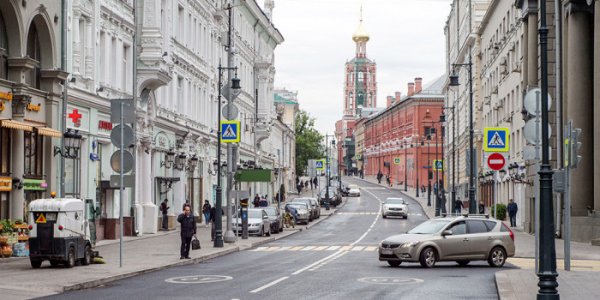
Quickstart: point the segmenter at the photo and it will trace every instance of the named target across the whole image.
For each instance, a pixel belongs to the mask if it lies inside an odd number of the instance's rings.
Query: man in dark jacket
[[[181,225],[181,246],[180,255],[181,253],[180,259],[190,259],[189,254],[191,243],[192,238],[196,233],[197,228],[196,227],[196,223],[191,213],[191,210],[189,206],[184,206],[184,212],[178,216],[177,220]]]
[[[454,209],[456,214],[460,214],[462,211],[462,210],[464,207],[463,203],[460,199],[456,199],[454,205]]]
[[[169,207],[168,204],[168,199],[164,199],[164,200],[161,204],[160,208],[162,213],[162,229],[164,230],[168,230],[168,215],[167,217]]]
[[[518,209],[518,207],[516,203],[511,199],[510,198],[507,208],[510,220],[511,227],[515,227],[516,225],[516,216]]]

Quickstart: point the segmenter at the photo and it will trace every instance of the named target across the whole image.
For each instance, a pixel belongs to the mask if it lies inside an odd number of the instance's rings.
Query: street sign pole
[[[123,201],[124,189],[123,180],[124,170],[125,170],[123,161],[124,153],[124,120],[123,116],[124,104],[122,101],[120,104],[120,132],[121,136],[120,141],[120,170],[119,179],[120,183],[119,187],[120,191],[119,202],[119,215],[120,231],[119,254],[119,264],[122,268],[123,236]]]
[[[570,271],[571,259],[570,247],[571,231],[571,167],[572,163],[571,161],[572,141],[573,143],[572,132],[572,120],[569,120],[566,126],[564,135],[568,140],[567,148],[569,151],[568,153],[564,153],[564,157],[569,160],[565,167],[565,184],[564,207],[563,211],[564,215],[564,261],[564,267],[565,271]]]

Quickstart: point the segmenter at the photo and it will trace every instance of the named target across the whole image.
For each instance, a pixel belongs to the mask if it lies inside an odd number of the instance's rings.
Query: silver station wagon
[[[474,260],[487,260],[491,267],[502,267],[506,261],[507,257],[513,257],[515,252],[514,234],[507,226],[500,221],[487,216],[475,215],[447,216],[425,221],[405,234],[395,235],[387,238],[379,244],[379,261],[387,261],[390,266],[397,267],[403,262],[419,262],[421,266],[429,268],[433,267],[437,261],[456,261],[459,265],[463,266]]]

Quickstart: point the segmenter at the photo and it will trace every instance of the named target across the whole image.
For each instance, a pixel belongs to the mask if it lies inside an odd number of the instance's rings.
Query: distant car
[[[297,218],[296,222],[297,224],[302,223],[308,224],[309,222],[310,215],[310,211],[307,204],[306,203],[298,202],[291,202],[286,204],[286,209],[291,206],[295,208],[297,213]]]
[[[329,204],[333,206],[336,206],[342,203],[342,197],[338,192],[337,194],[337,189],[334,187],[329,187],[329,200]],[[319,196],[319,201],[321,205],[325,204],[327,193],[326,195],[327,189],[328,188],[325,188],[320,191]]]
[[[348,196],[353,197],[359,197],[360,195],[360,191],[358,186],[354,184],[351,184],[347,186],[347,190]]]
[[[396,198],[390,197],[385,200],[382,205],[381,209],[381,213],[383,218],[387,218],[389,216],[399,216],[407,220],[408,214],[408,203],[402,198]]]
[[[271,232],[271,222],[267,213],[264,208],[249,208],[248,211],[248,234],[251,235],[264,236],[262,235],[270,236]],[[237,212],[233,219],[233,227],[237,228],[238,234],[242,234],[242,220]]]
[[[310,198],[296,198],[291,201],[293,202],[301,202],[307,204],[308,208],[309,208],[310,214],[309,221],[312,221],[320,216],[320,207],[317,206],[313,204],[313,201],[314,200],[314,202],[318,202],[316,200]]]
[[[434,267],[437,261],[456,261],[459,265],[463,266],[474,260],[486,260],[491,267],[502,267],[508,258],[515,255],[514,233],[502,222],[491,217],[467,216],[442,217],[428,220],[420,224],[405,234],[395,235],[387,238],[380,243],[378,252],[380,261],[387,261],[390,266],[397,267],[403,262],[419,262],[421,266],[429,268]]]
[[[311,203],[316,210],[317,212],[316,217],[317,219],[320,218],[321,211],[321,207],[318,200],[314,198],[309,198],[311,202]]]
[[[271,223],[271,232],[274,233],[278,233],[283,231],[283,219],[282,215],[279,210],[275,207],[270,206],[268,207],[263,208],[269,217],[269,219]]]

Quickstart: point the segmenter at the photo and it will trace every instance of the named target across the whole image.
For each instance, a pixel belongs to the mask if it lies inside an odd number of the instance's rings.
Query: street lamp
[[[186,164],[187,156],[185,153],[180,153],[175,159],[175,164],[174,162],[173,168],[180,171],[184,169]]]
[[[216,188],[215,219],[215,232],[214,247],[223,247],[222,218],[222,197],[221,168],[217,167],[217,184]],[[217,166],[222,166],[221,165],[221,134],[222,136],[221,127],[221,103],[222,73],[226,70],[237,70],[237,67],[222,67],[219,63],[218,70],[218,89],[217,121],[218,125],[217,132]],[[232,93],[231,97],[238,95],[241,90],[240,81],[236,74],[231,80],[231,87]],[[228,204],[228,216],[230,216],[230,207]],[[229,228],[230,219],[228,219],[228,226]]]
[[[452,109],[452,145],[453,143],[452,150],[452,180],[451,203],[450,205],[454,205],[456,199],[456,195],[455,172],[455,145],[456,141],[455,137],[456,121],[454,110],[455,108],[454,106],[450,107],[445,105],[444,109]],[[440,117],[440,123],[446,123],[446,115],[443,113]],[[442,170],[442,181],[444,181],[444,170]],[[442,134],[442,139],[444,139],[445,131],[443,136]],[[442,150],[442,157],[444,157],[443,152],[443,147]],[[444,166],[446,160],[444,158]],[[443,141],[442,140],[442,144],[445,145]]]
[[[195,154],[190,158],[188,166],[186,166],[186,171],[194,172],[195,168],[198,166],[199,160],[198,158]]]
[[[67,131],[63,133],[64,145],[64,150],[57,146],[54,147],[54,157],[58,154],[65,158],[75,159],[79,157],[79,150],[81,149],[81,145],[83,140],[83,136],[79,132],[78,130],[67,129]]]
[[[469,51],[469,62],[465,64],[452,64],[453,70],[453,74],[448,77],[450,81],[449,86],[459,86],[458,76],[454,72],[455,67],[467,67],[469,80],[469,165],[469,213],[474,214],[476,213],[475,185],[475,160],[474,156],[475,152],[474,149],[473,106],[473,93],[472,70],[472,60],[471,51]]]
[[[174,163],[175,152],[171,150],[170,150],[165,153],[165,160],[160,162],[160,166],[162,167],[169,168],[173,167]]]

